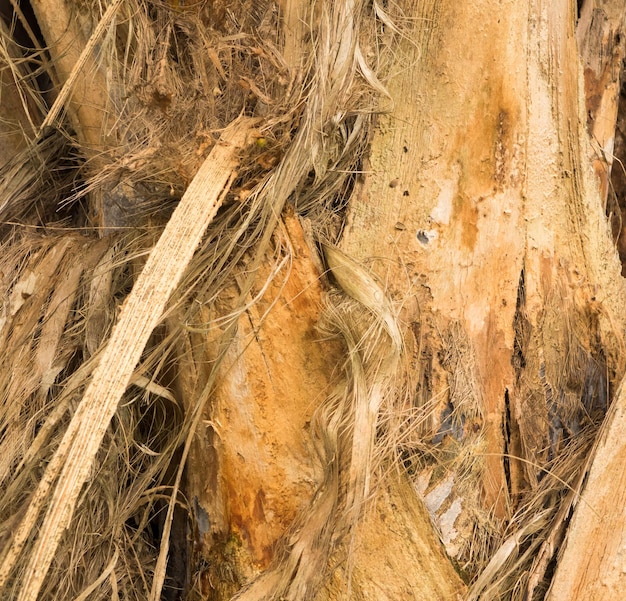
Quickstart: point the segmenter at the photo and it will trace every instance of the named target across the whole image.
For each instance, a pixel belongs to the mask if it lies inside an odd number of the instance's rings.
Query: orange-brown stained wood
[[[188,472],[193,479],[188,492],[206,510],[210,520],[221,513],[221,532],[213,532],[213,538],[228,537],[238,539],[249,560],[248,572],[267,567],[273,558],[275,543],[296,516],[296,512],[305,506],[318,484],[320,473],[310,431],[310,418],[328,393],[334,376],[338,374],[343,360],[341,345],[335,341],[324,340],[316,328],[323,305],[323,287],[298,219],[292,215],[284,218],[285,227],[276,235],[281,244],[291,249],[291,261],[276,276],[258,302],[254,304],[240,317],[238,334],[220,370],[207,432],[215,447],[211,453],[217,461],[218,471],[206,481],[199,474],[211,473],[216,467],[190,461]],[[258,278],[259,286],[264,283],[269,273],[266,269]],[[204,543],[207,553],[212,543],[211,536],[207,533]],[[194,456],[202,462],[202,451]],[[273,263],[269,256],[266,265]],[[197,444],[202,445],[202,434]]]
[[[437,348],[441,343],[440,335],[453,323],[461,323],[476,353],[476,376],[481,389],[486,464],[484,488],[485,503],[501,517],[506,513],[507,484],[500,457],[505,447],[502,425],[505,391],[512,388],[515,378],[510,360],[513,352],[513,325],[519,276],[524,253],[523,194],[522,188],[525,165],[526,106],[527,84],[523,66],[519,64],[519,49],[527,46],[527,11],[515,3],[498,4],[483,0],[471,3],[443,2],[405,3],[407,14],[415,15],[417,27],[414,49],[406,48],[413,70],[389,81],[389,90],[395,101],[392,115],[382,117],[374,138],[367,181],[359,199],[355,201],[341,249],[360,258],[382,257],[373,265],[400,306],[416,296],[420,307],[402,316],[405,321],[421,322],[424,344]],[[449,35],[450,31],[472,31],[471,35]],[[446,397],[445,389],[432,391],[434,396]],[[398,183],[394,188],[388,184],[395,177]]]
[[[394,101],[393,112],[380,118],[360,196],[352,204],[341,250],[371,263],[401,308],[404,322],[420,322],[423,344],[432,348],[435,365],[449,325],[458,323],[467,334],[474,358],[485,448],[478,461],[483,462],[483,504],[499,517],[507,517],[509,493],[516,494],[527,485],[527,474],[542,462],[549,429],[548,403],[539,384],[541,366],[560,374],[566,365],[567,347],[550,344],[551,335],[567,336],[570,323],[590,281],[597,281],[607,307],[624,293],[623,284],[614,276],[615,256],[608,237],[601,204],[590,182],[586,132],[582,120],[582,102],[572,4],[566,0],[548,3],[479,0],[471,3],[445,2],[405,2],[404,11],[416,17],[415,48],[403,48],[412,67],[387,84]],[[513,365],[516,332],[513,324],[520,314],[526,322],[529,339],[523,360],[535,369],[523,383]],[[447,400],[449,383],[443,378],[430,396]],[[506,472],[503,454],[524,453]],[[529,398],[542,405],[539,413],[528,406]],[[546,306],[555,317],[553,324],[545,322]],[[574,300],[566,304],[560,296],[564,291]],[[601,327],[610,331],[609,319]],[[468,35],[448,35],[454,30]],[[575,272],[576,283],[567,284]]]

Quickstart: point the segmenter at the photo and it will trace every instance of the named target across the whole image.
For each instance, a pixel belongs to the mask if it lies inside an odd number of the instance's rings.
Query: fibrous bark
[[[564,579],[587,591],[569,550],[591,544],[602,528],[576,505],[577,495],[612,489],[606,445],[618,438],[621,404],[614,405],[590,467],[584,461],[623,373],[624,288],[604,213],[605,178],[598,185],[590,165],[589,124],[604,154],[609,153],[620,47],[611,6],[583,7],[577,36],[585,42],[587,120],[571,2],[407,1],[398,6],[349,0],[311,5],[284,1],[277,10],[245,1],[199,6],[172,3],[110,5],[97,20],[70,1],[51,12],[34,3],[61,84],[73,92],[56,107],[66,109],[87,182],[66,204],[89,192],[93,228],[159,226],[189,180],[193,182],[163,234],[186,253],[173,272],[158,243],[145,269],[161,275],[155,282],[139,275],[108,344],[107,331],[130,284],[113,287],[114,271],[126,262],[129,281],[142,270],[141,260],[115,258],[120,238],[101,241],[77,268],[59,258],[65,249],[78,254],[83,238],[33,240],[34,255],[20,263],[27,244],[4,239],[6,262],[16,272],[3,283],[7,299],[0,330],[8,350],[26,340],[6,379],[0,424],[16,426],[2,443],[9,452],[0,475],[18,472],[0,497],[4,527],[1,581],[24,600],[53,590],[62,571],[65,592],[115,597],[121,584],[127,597],[154,599],[183,589],[189,598],[236,599],[457,599],[467,591],[453,564],[471,584],[470,599],[542,597],[549,583],[558,545],[568,541],[552,595],[564,595]],[[129,457],[122,491],[81,493],[84,507],[103,505],[111,544],[100,556],[64,563],[52,550],[70,540],[90,540],[89,519],[71,519],[83,482],[98,456],[104,463],[93,480],[107,490],[130,449],[171,464],[167,474]],[[214,145],[224,127],[242,113],[255,116],[253,136],[237,151]],[[222,160],[205,185],[214,192],[233,188],[209,208],[193,174],[210,148]],[[14,181],[3,212],[47,225],[44,213],[18,202],[30,189]],[[58,490],[40,536],[29,537],[59,469]],[[620,586],[609,551],[592,568]],[[149,410],[135,400],[119,404],[130,384],[144,391]],[[129,558],[147,558],[136,588]],[[185,415],[154,434],[163,405],[165,415]],[[66,324],[85,332],[83,345],[63,331]],[[116,373],[92,372],[100,354]],[[35,286],[46,277],[60,281],[53,289]],[[17,489],[39,477],[37,493]],[[620,512],[605,518],[617,532]],[[597,47],[617,49],[599,61]],[[566,538],[570,508],[578,513]],[[108,54],[93,52],[101,38]],[[61,126],[62,111],[47,119]],[[105,434],[113,450],[99,448]]]
[[[543,466],[566,450],[568,442],[598,421],[622,376],[620,304],[625,292],[601,203],[588,164],[589,149],[579,75],[573,8],[570,2],[509,4],[426,3],[405,5],[406,13],[420,17],[406,50],[412,68],[388,82],[396,109],[382,118],[372,144],[366,182],[351,209],[342,249],[371,263],[401,308],[402,319],[417,331],[411,387],[417,384],[414,402],[419,405],[425,397],[438,400],[421,435],[432,438],[448,461],[448,488],[425,461],[426,495],[444,495],[433,507],[450,552],[462,559],[480,550],[462,542],[493,528],[492,515],[506,524],[522,500],[530,498],[546,475]],[[475,458],[474,471],[467,471],[464,448]],[[468,482],[481,479],[480,495]],[[469,35],[446,35],[451,30],[473,32]]]

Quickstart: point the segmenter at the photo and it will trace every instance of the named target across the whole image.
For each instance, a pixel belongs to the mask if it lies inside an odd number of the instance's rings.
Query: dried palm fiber
[[[480,481],[483,468],[478,460],[486,455],[480,433],[479,390],[472,358],[474,352],[462,330],[455,323],[445,334],[444,349],[437,359],[447,372],[449,390],[443,410],[436,408],[436,399],[431,399],[430,411],[435,418],[434,423],[423,417],[428,404],[405,414],[406,423],[396,447],[410,460],[410,468],[449,553],[472,583],[471,599],[517,599],[540,598],[565,530],[570,509],[578,494],[590,447],[607,408],[607,402],[622,369],[620,356],[607,357],[604,350],[616,346],[605,341],[606,335],[619,342],[621,335],[610,327],[610,317],[596,305],[578,304],[559,285],[545,301],[545,308],[535,325],[529,322],[522,274],[515,324],[517,353],[513,358],[518,380],[506,393],[522,395],[529,410],[521,422],[508,415],[503,425],[506,433],[505,459],[512,485],[511,518],[505,521],[496,519],[481,507],[481,494],[474,483]],[[458,518],[468,514],[475,517],[470,523]],[[545,331],[551,332],[549,341],[545,339]],[[464,514],[458,513],[461,502]]]
[[[44,470],[43,458],[50,457],[79,400],[95,363],[87,348],[85,333],[97,329],[97,336],[103,337],[116,309],[129,284],[129,262],[142,246],[141,242],[118,240],[119,249],[109,248],[109,241],[97,241],[77,234],[33,235],[27,230],[19,240],[3,247],[3,263],[5,298],[2,334],[9,369],[3,372],[2,441],[3,481],[0,511],[7,529],[3,534],[4,543],[8,543]],[[100,454],[100,466],[82,500],[81,526],[75,530],[67,552],[55,556],[55,570],[60,574],[45,585],[41,598],[70,598],[99,575],[107,559],[120,548],[134,549],[134,553],[124,553],[119,560],[127,566],[112,575],[131,598],[143,598],[137,585],[142,570],[150,568],[149,540],[145,533],[145,523],[154,500],[150,490],[167,468],[167,455],[160,452],[176,445],[176,433],[160,433],[149,421],[161,412],[175,420],[180,413],[171,399],[149,395],[149,387],[144,386],[144,393],[131,389]],[[113,269],[108,286],[94,285],[93,273],[108,265]],[[80,566],[74,579],[62,578],[63,574],[71,573]],[[6,594],[13,599],[18,592],[10,590]]]
[[[125,304],[115,328],[75,414],[39,485],[22,521],[14,535],[0,571],[0,587],[4,584],[37,520],[43,504],[48,502],[48,508],[26,570],[18,598],[35,599],[38,594],[63,532],[68,526],[82,486],[89,475],[98,449],[150,335],[160,318],[163,307],[177,284],[208,224],[213,218],[223,197],[223,189],[232,179],[236,153],[245,142],[251,124],[245,120],[234,124],[232,131],[227,133],[223,145],[217,145],[197,175],[168,224]],[[211,196],[204,207],[199,198],[206,194]],[[57,477],[51,500],[47,497]]]
[[[435,333],[429,330],[429,323],[413,322],[394,383],[395,402],[383,405],[379,418],[378,447],[396,459],[391,464],[401,472],[408,471],[415,491],[423,501],[449,555],[457,561],[457,568],[467,577],[480,570],[489,559],[500,538],[503,526],[483,504],[483,494],[478,484],[484,476],[484,466],[476,457],[485,457],[485,442],[480,430],[484,417],[482,413],[482,387],[476,372],[475,350],[461,324],[453,321],[446,331]],[[437,378],[445,382],[443,392],[434,395],[432,387],[437,385]],[[440,344],[441,348],[435,360],[431,355]],[[390,471],[389,463],[385,471]]]
[[[160,209],[166,216],[222,128],[242,112],[265,118],[252,145],[239,158],[239,178],[223,212],[214,221],[201,250],[176,293],[176,301],[194,318],[194,298],[214,299],[245,252],[250,257],[230,319],[226,320],[219,357],[234,335],[237,314],[249,301],[249,290],[259,263],[266,260],[274,225],[287,196],[293,192],[295,205],[314,220],[313,227],[329,236],[336,233],[337,216],[328,214],[337,192],[346,190],[346,176],[340,171],[355,167],[352,152],[363,147],[372,99],[352,75],[357,66],[376,88],[354,37],[346,36],[364,16],[357,3],[324,7],[320,19],[326,30],[312,32],[319,60],[302,75],[303,90],[295,83],[289,96],[279,74],[286,74],[279,52],[250,33],[225,10],[222,16],[199,14],[167,4],[136,4],[121,6],[114,26],[103,32],[104,47],[97,59],[109,78],[104,130],[111,147],[103,154],[82,141],[89,192],[98,201],[91,204],[93,221],[110,229],[140,222]],[[146,397],[128,392],[113,422],[99,451],[104,465],[84,492],[64,549],[87,549],[82,558],[68,552],[70,564],[58,553],[42,594],[71,596],[93,592],[99,596],[158,597],[169,537],[165,526],[160,564],[149,546],[155,542],[146,534],[150,508],[169,501],[168,525],[182,497],[161,486],[169,457],[183,436],[188,444],[212,390],[210,378],[195,408],[171,437],[156,426],[144,433],[148,443],[137,434],[157,414],[177,415],[165,385],[176,329],[157,332],[135,379]],[[275,569],[241,595],[262,595],[272,584],[293,598],[313,594],[323,576],[326,554],[339,553],[342,539],[353,540],[354,525],[368,495],[375,466],[389,450],[373,448],[381,402],[390,417],[397,411],[384,390],[395,365],[382,363],[378,354],[394,349],[393,316],[378,284],[370,285],[375,301],[356,295],[372,314],[337,297],[329,309],[331,326],[351,349],[345,384],[319,413],[320,455],[327,466],[326,483],[335,486],[336,496],[323,488],[299,522],[307,526],[299,532],[296,524]],[[36,382],[35,391],[44,390],[54,405],[30,454],[21,459],[28,433],[21,435],[16,461],[40,470],[28,486],[14,485],[8,514],[21,518],[16,509],[41,475],[41,463],[49,460],[100,354],[97,323],[113,321],[100,302],[107,295],[109,263],[115,263],[115,252],[104,251],[91,277],[87,268],[81,279],[91,280],[88,303],[73,306],[92,317],[65,330],[79,339],[81,329],[90,334],[80,353],[94,358],[81,366],[77,350],[67,361],[70,365],[55,376],[57,365],[41,356],[38,343],[30,343],[30,362],[54,382]],[[450,375],[457,420],[476,414],[471,362],[472,350],[454,324],[443,336],[451,351],[442,363]],[[350,293],[350,278],[370,282],[359,267],[346,258],[348,277],[337,272],[338,283]],[[128,497],[105,494],[117,489],[119,472],[140,475],[127,486]],[[55,301],[50,286],[50,315],[63,315],[68,308],[60,295]],[[468,470],[475,449],[460,447],[460,471]],[[547,364],[545,381],[560,385],[557,362]],[[258,27],[267,17],[266,31],[271,32],[272,10],[259,18],[257,9],[248,11]],[[29,293],[29,278],[13,283],[14,299]],[[60,328],[57,322],[41,335],[53,347]],[[139,451],[124,469],[112,460],[129,456],[128,447]],[[427,451],[445,464],[446,451],[437,446]],[[20,572],[28,568],[25,560],[8,586],[18,588]],[[117,288],[121,300],[133,279],[129,274],[127,283]],[[532,394],[542,393],[546,382],[533,382]],[[35,394],[32,384],[12,400]],[[66,242],[50,240],[49,245],[67,250]],[[526,536],[536,527],[532,521],[520,531]],[[99,532],[98,550],[87,534]],[[251,5],[241,3],[233,14],[237,15]],[[66,198],[67,205],[80,197],[77,193]],[[151,407],[142,419],[142,402]],[[110,499],[106,512],[98,501]],[[412,423],[424,418],[420,408]],[[562,415],[571,420],[571,405]],[[418,439],[417,450],[428,446]],[[355,428],[365,436],[354,437]],[[240,73],[243,64],[251,72]],[[76,271],[69,280],[82,277]]]
[[[500,535],[500,544],[491,554],[486,565],[472,585],[468,599],[512,599],[516,600],[542,598],[545,593],[546,573],[554,559],[554,554],[561,544],[572,505],[579,496],[585,467],[584,457],[588,457],[597,429],[592,427],[580,433],[557,458],[543,466],[544,476],[536,487],[528,492],[508,526]]]
[[[534,329],[526,318],[523,279],[522,277],[516,326],[519,348],[518,361],[524,359],[525,369],[517,365],[519,376],[518,386],[532,412],[536,429],[518,434],[522,449],[511,447],[510,465],[516,462],[525,475],[526,486],[519,494],[519,507],[500,537],[500,545],[483,561],[484,568],[478,572],[470,595],[470,599],[542,599],[545,595],[573,507],[578,503],[588,468],[590,452],[599,433],[620,369],[619,358],[606,357],[604,349],[612,348],[604,342],[599,322],[604,316],[596,313],[597,306],[588,306],[583,310],[574,307],[574,300],[563,294],[555,294],[548,300],[540,323]],[[541,333],[544,329],[551,331],[551,347],[546,346]],[[615,331],[615,339],[619,341],[622,337]]]
[[[58,200],[71,191],[71,168],[62,157],[66,156],[67,144],[56,136],[52,135],[43,138],[12,157],[0,170],[0,192],[2,200],[0,204],[0,219],[2,223],[10,225],[11,221],[35,225],[39,223],[42,217],[46,220],[54,215]],[[0,226],[4,232],[11,228]]]
[[[367,120],[365,116],[351,117],[346,121],[345,117],[352,107],[357,107],[360,98],[359,85],[355,86],[356,95],[351,95],[350,84],[355,83],[352,77],[356,65],[351,54],[354,50],[355,40],[338,34],[342,33],[344,24],[352,28],[353,19],[358,20],[360,7],[351,5],[340,11],[340,7],[332,9],[331,16],[337,17],[337,11],[341,12],[342,26],[338,31],[324,21],[326,26],[319,39],[326,43],[324,59],[317,67],[319,70],[308,83],[313,91],[306,97],[307,103],[301,119],[301,124],[292,146],[286,150],[284,158],[276,171],[269,176],[263,175],[255,163],[249,173],[244,172],[240,176],[240,188],[245,191],[244,183],[250,186],[247,206],[243,209],[233,204],[216,223],[218,229],[209,238],[208,250],[209,258],[205,256],[196,267],[195,274],[186,281],[192,289],[205,285],[210,289],[207,281],[225,279],[222,268],[234,263],[231,250],[240,256],[244,252],[239,247],[245,237],[247,248],[255,247],[258,253],[256,261],[261,261],[264,255],[263,251],[270,243],[273,227],[277,220],[282,206],[288,196],[294,188],[314,166],[318,175],[315,184],[322,197],[324,192],[323,177],[329,166],[351,160],[343,151],[359,141],[363,134],[363,127]],[[126,574],[121,576],[115,566],[114,558],[128,557],[111,548],[105,561],[100,561],[101,569],[109,575],[109,579],[93,578],[83,572],[72,581],[67,575],[78,573],[76,569],[64,570],[60,569],[53,572],[54,578],[49,578],[44,585],[47,591],[73,590],[77,593],[86,586],[89,580],[98,582],[102,593],[106,594],[107,589],[116,593],[123,585],[129,596],[141,598],[149,584],[150,575],[146,574],[132,584],[132,578],[126,578]],[[130,163],[122,161],[108,171],[103,168],[102,173],[107,177],[117,168],[117,173],[131,171],[133,177],[149,188],[150,193],[165,188],[163,181],[167,183],[167,193],[173,187],[172,180],[176,183],[181,181],[180,174],[175,177],[171,177],[172,172],[161,169],[156,160],[145,161],[146,154],[136,155],[130,154],[134,162]],[[28,457],[29,464],[39,464],[43,457],[50,457],[55,445],[47,442],[47,438],[61,433],[66,422],[62,403],[59,409],[53,407],[48,419],[39,432],[43,434],[35,446],[37,450],[36,457]],[[26,550],[12,572],[10,565],[17,558],[17,554],[11,555],[21,544],[18,540],[23,537],[18,528],[18,536],[12,538],[11,545],[5,546],[4,563],[5,577],[9,578],[8,585],[16,592],[20,585],[20,574],[24,574],[25,564],[19,562],[28,558],[33,541],[24,539],[22,543],[26,544]],[[68,391],[81,390],[93,369],[93,364],[100,355],[98,341],[91,341],[88,348],[81,351],[86,354],[94,353],[94,358],[82,368],[72,364],[70,369],[75,376],[73,380],[69,376],[58,398],[63,398],[63,391]],[[125,133],[131,132],[130,138],[145,144],[147,135],[160,130],[154,127],[154,117],[151,124],[143,130],[139,127],[133,128],[129,127]],[[97,273],[97,269],[93,276],[94,286],[92,290],[97,305],[98,290],[108,285],[104,269]],[[334,130],[342,133],[335,138],[334,148],[328,148],[324,144],[321,132]],[[145,392],[156,391],[156,397],[170,400],[162,388],[152,384],[150,386],[144,383]],[[187,25],[191,22],[197,32],[197,25],[191,17],[176,15],[175,26]],[[181,428],[181,432],[186,432],[201,413],[200,408],[205,398],[199,403],[197,412],[190,417],[186,427]],[[24,587],[21,592],[22,598],[38,594],[36,590],[39,583],[31,587]],[[78,514],[75,522],[82,523],[87,532],[101,532],[104,528],[86,524],[80,520]],[[152,597],[158,596],[163,574],[161,573],[152,586]],[[289,123],[290,115],[274,121],[275,131],[280,133],[282,123]],[[169,127],[168,134],[173,137],[172,132],[181,122],[168,119],[164,130]],[[144,114],[154,110],[154,106],[149,106],[150,102],[143,103]],[[167,20],[172,18],[170,12],[164,9],[159,14]],[[148,476],[141,481],[151,483],[155,480],[154,471]],[[163,451],[164,465],[173,445],[167,444],[168,451]],[[89,496],[85,490],[81,496],[81,507],[86,507],[84,499]],[[32,515],[37,514],[37,501],[30,506]],[[90,190],[95,190],[99,180],[93,179]],[[132,15],[141,23],[141,10]],[[112,259],[103,251],[103,264]],[[61,467],[58,458],[49,468]],[[55,391],[62,381],[58,379],[53,381]],[[122,427],[122,440],[129,435]],[[91,160],[89,148],[85,148],[85,155]],[[253,263],[249,280],[253,281],[254,267]],[[167,548],[164,544],[161,558],[167,554]],[[72,356],[73,361],[80,364],[80,357]],[[94,311],[102,318],[101,307]],[[9,501],[9,514],[15,507]],[[339,36],[340,42],[333,41],[333,36]],[[325,13],[324,19],[332,21],[331,17]],[[334,176],[334,182],[341,182],[341,178]],[[25,574],[26,579],[33,576],[33,572]],[[43,550],[45,554],[50,555],[50,548]],[[230,43],[238,43],[241,39],[236,38]],[[336,183],[328,188],[331,194]],[[53,483],[44,481],[44,488]],[[145,526],[145,518],[141,520],[141,527]],[[77,534],[82,528],[70,531]],[[246,298],[245,287],[241,298]],[[96,493],[93,498],[97,499],[102,497]],[[219,119],[223,115],[215,115],[214,119]],[[260,245],[253,246],[260,238]],[[65,586],[59,587],[59,579]],[[321,89],[330,83],[330,88]],[[209,384],[206,395],[211,390]],[[272,129],[267,129],[268,133],[272,133]],[[184,297],[184,291],[178,295]],[[160,363],[155,358],[153,363]],[[144,565],[151,565],[147,560]],[[124,518],[121,523],[127,524]],[[164,151],[161,156],[168,154]],[[246,95],[244,105],[248,99]],[[81,415],[79,411],[74,415]],[[22,519],[22,528],[25,523]],[[347,55],[343,54],[348,49]],[[159,356],[155,351],[154,356]],[[226,342],[229,336],[225,336]],[[160,349],[163,355],[162,345]],[[237,108],[239,112],[241,105]]]
[[[49,132],[38,137],[45,107],[38,79],[43,74],[42,65],[46,64],[45,54],[40,47],[29,53],[18,44],[14,38],[17,23],[13,22],[9,26],[0,18],[0,97],[3,111],[0,120],[0,199],[0,221],[15,220],[28,223],[37,223],[37,212],[44,219],[50,218],[59,200],[71,193],[71,173],[75,161],[68,152],[68,141]]]

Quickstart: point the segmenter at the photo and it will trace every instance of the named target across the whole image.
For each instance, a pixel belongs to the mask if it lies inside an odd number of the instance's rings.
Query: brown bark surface
[[[482,495],[477,499],[456,485],[446,505],[456,498],[464,505],[457,526],[475,503],[507,519],[521,493],[537,485],[542,465],[556,450],[564,433],[557,420],[573,420],[575,430],[587,419],[579,411],[581,401],[606,406],[606,399],[589,392],[586,373],[605,360],[599,389],[616,385],[621,377],[620,334],[623,328],[620,307],[625,291],[598,195],[588,169],[588,143],[578,83],[578,61],[571,4],[564,1],[543,5],[483,2],[407,4],[406,11],[417,16],[414,36],[415,46],[406,49],[412,69],[389,81],[395,109],[381,120],[373,141],[366,183],[352,206],[342,249],[371,263],[396,299],[405,323],[420,324],[422,359],[413,366],[416,372],[427,370],[431,396],[443,399],[433,418],[431,437],[437,433],[447,402],[464,416],[466,442],[476,438],[476,459],[482,466]],[[459,330],[464,340],[465,392],[455,396],[460,377],[440,358],[458,353]],[[472,31],[471,35],[445,35],[450,31]]]
[[[212,520],[211,531],[201,532],[201,544],[208,549],[232,536],[238,540],[249,557],[246,573],[267,568],[273,557],[275,543],[313,493],[319,474],[315,449],[308,431],[313,414],[330,390],[333,378],[342,361],[342,346],[333,341],[323,340],[316,328],[323,305],[323,286],[296,216],[291,216],[285,220],[285,229],[277,233],[277,243],[291,248],[292,255],[265,290],[255,289],[250,298],[250,306],[239,319],[238,333],[220,370],[215,391],[215,400],[207,412],[207,423],[196,440],[189,469],[189,493]],[[219,332],[212,332],[206,343],[206,360],[214,359]],[[215,447],[215,465],[206,465],[205,459],[209,445]],[[269,272],[260,275],[261,284],[269,276]],[[253,296],[261,297],[252,305]]]
[[[614,158],[615,140],[615,129],[618,111],[622,65],[626,51],[626,38],[624,34],[626,17],[622,3],[611,0],[588,0],[582,3],[582,8],[577,27],[576,36],[584,72],[585,102],[587,125],[591,140],[592,153],[590,156],[598,183],[602,200],[606,204],[608,195]]]
[[[196,176],[166,228],[167,250],[157,248],[141,278],[101,304],[108,308],[131,291],[97,369],[70,424],[33,464],[48,467],[23,517],[15,508],[17,494],[1,509],[20,523],[6,538],[0,581],[25,601],[36,597],[63,537],[108,427],[130,383],[168,401],[186,429],[175,444],[168,473],[145,484],[156,499],[144,511],[121,518],[122,528],[162,529],[154,558],[141,537],[131,543],[154,559],[144,582],[153,601],[176,569],[170,591],[187,586],[189,599],[292,599],[459,600],[469,593],[455,566],[464,566],[472,600],[539,595],[558,561],[548,601],[618,600],[624,588],[624,403],[624,344],[626,291],[605,214],[621,63],[624,57],[623,8],[607,0],[584,1],[577,31],[574,1],[454,0],[402,0],[396,27],[384,11],[398,8],[350,0],[313,6],[300,0],[279,2],[286,37],[261,43],[262,31],[280,20],[266,6],[244,26],[218,1],[211,16],[174,1],[142,13],[144,30],[164,45],[140,53],[147,75],[121,70],[109,79],[125,84],[125,119],[141,104],[142,119],[108,130],[116,99],[101,58],[90,52],[79,72],[74,69],[98,19],[80,2],[31,0],[61,84],[76,76],[65,109],[76,134],[73,146],[85,161],[94,226],[127,227],[129,207],[142,182],[146,211],[181,187],[178,179],[212,147],[214,169]],[[69,314],[82,312],[77,283],[104,255],[105,242],[84,265],[73,269],[49,301],[59,315],[41,330],[54,342],[30,341],[39,371],[24,378],[45,396],[63,388],[51,366]],[[205,132],[183,132],[181,88],[193,80],[211,124]],[[167,155],[160,157],[162,169],[141,171],[177,134],[197,154],[173,168]],[[217,133],[236,114],[254,114],[237,149],[220,146]],[[373,96],[382,91],[378,76],[384,77],[390,98],[366,141]],[[133,375],[146,350],[163,337],[164,356]],[[118,595],[112,543],[102,589]],[[107,28],[108,44],[118,35],[132,55],[131,25]],[[194,250],[214,217],[202,260],[187,274]],[[368,67],[385,50],[396,59],[378,73]],[[344,160],[347,153],[361,153],[367,141],[372,146],[362,166]],[[100,332],[86,342],[84,357],[98,356]],[[189,69],[171,90],[167,78],[187,60]],[[152,336],[171,293],[176,300],[162,328]],[[20,104],[5,70],[0,84],[9,86],[9,107]],[[289,94],[302,85],[292,108],[271,95]],[[135,140],[132,157],[122,161],[124,135]],[[20,279],[6,295],[33,294]],[[68,589],[101,585],[66,579]],[[87,337],[110,318],[84,325]],[[558,470],[569,460],[577,464],[562,479]],[[593,436],[606,413],[606,421],[591,454]],[[48,319],[32,312],[32,329]],[[278,81],[260,90],[267,73]],[[161,452],[137,443],[146,456]],[[174,290],[184,275],[188,290]],[[178,495],[184,467],[184,495]]]
[[[212,564],[202,576],[202,590],[213,599],[229,598],[246,581],[267,568],[276,557],[277,545],[296,517],[306,507],[320,481],[321,468],[311,435],[311,421],[342,371],[345,350],[339,341],[325,340],[317,328],[323,306],[323,282],[297,217],[287,216],[284,231],[276,236],[280,243],[289,245],[293,254],[287,273],[279,272],[260,299],[239,318],[239,332],[220,371],[215,391],[215,401],[208,410],[204,428],[195,440],[189,462],[187,490],[198,513],[211,517],[210,529],[198,532],[200,545],[196,548],[200,557],[210,557]],[[408,482],[401,479],[382,492],[379,501],[371,506],[351,548],[349,540],[329,565],[342,564],[349,555],[355,566],[349,577],[339,567],[327,589],[320,593],[319,600],[338,598],[349,587],[359,599],[454,599],[463,586],[431,528],[429,517]],[[216,347],[213,332],[205,348],[208,359]],[[232,577],[215,585],[226,572]],[[213,457],[214,465],[206,465],[206,457]],[[415,565],[423,566],[422,570],[412,570]]]

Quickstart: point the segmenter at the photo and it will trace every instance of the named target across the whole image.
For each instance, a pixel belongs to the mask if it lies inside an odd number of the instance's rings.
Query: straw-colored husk
[[[96,20],[97,11],[80,14],[81,32],[76,31],[72,4],[60,2],[56,21],[50,19],[41,30],[51,43],[51,80],[61,82],[27,153],[4,168],[3,220],[49,227],[49,231],[7,229],[3,250],[5,299],[2,327],[4,348],[14,367],[4,372],[2,427],[4,493],[0,503],[5,529],[0,588],[19,599],[115,594],[131,598],[159,598],[165,580],[170,534],[187,453],[211,390],[211,377],[194,408],[183,410],[166,384],[177,330],[158,327],[171,291],[176,289],[169,311],[194,311],[192,298],[215,298],[231,281],[241,257],[252,252],[238,303],[233,304],[219,348],[226,352],[256,273],[270,248],[283,206],[291,195],[300,212],[314,219],[315,230],[332,239],[342,222],[328,210],[345,192],[362,148],[374,96],[365,81],[381,88],[359,49],[360,23],[367,11],[357,2],[323,6],[311,19],[311,38],[297,42],[315,47],[315,63],[306,48],[291,45],[291,55],[282,57],[273,7],[242,3],[216,12],[199,5],[186,8],[113,2]],[[353,524],[368,493],[377,408],[383,396],[377,384],[359,422],[366,438],[354,437],[354,445],[366,444],[365,465],[358,465],[362,452],[355,447],[345,494],[350,496],[346,510]],[[81,188],[59,190],[38,208],[30,199],[42,189],[29,172],[53,172],[64,135],[78,147],[76,161],[68,160],[67,172],[86,181]],[[243,111],[258,117],[235,122],[246,139],[229,146],[229,133],[219,133]],[[92,29],[79,54],[66,50],[62,27],[78,36]],[[294,586],[306,590],[324,571],[325,552],[317,556],[317,569]],[[100,235],[120,231],[99,240],[71,231],[72,226],[98,226]],[[189,264],[198,240],[221,204],[225,205],[212,223],[199,252]],[[68,224],[49,224],[56,204],[68,213]],[[163,511],[162,540],[151,541],[149,530]],[[179,469],[166,478],[174,451],[182,442]],[[162,235],[159,227],[184,189],[185,193]],[[157,422],[167,416],[180,424],[161,431]],[[87,94],[96,94],[87,112],[82,105]],[[388,307],[384,317],[388,329],[393,323]],[[47,9],[36,6],[40,20]]]
[[[461,320],[422,319],[419,306],[405,324],[406,303],[420,304],[430,294],[425,284],[409,302],[359,260],[339,248],[347,207],[359,189],[376,113],[393,108],[385,83],[389,68],[408,68],[397,40],[411,41],[412,18],[392,4],[355,0],[305,2],[199,2],[114,0],[109,4],[54,0],[31,2],[42,33],[15,7],[30,40],[18,58],[12,29],[1,29],[0,61],[8,66],[20,103],[20,126],[11,131],[20,152],[0,163],[0,343],[5,360],[0,375],[0,595],[9,599],[177,599],[300,600],[367,596],[365,549],[382,552],[384,527],[406,531],[406,558],[430,558],[441,566],[437,593],[452,598],[468,588],[468,599],[543,599],[589,466],[586,460],[623,368],[621,333],[602,304],[568,296],[568,282],[556,282],[530,320],[522,268],[513,318],[515,390],[531,413],[522,420],[503,415],[503,451],[495,460],[506,465],[510,495],[497,511],[484,499],[485,458],[493,455],[486,440],[484,386],[477,364],[481,353]],[[242,441],[256,427],[255,386],[279,396],[285,392],[271,381],[290,359],[295,370],[327,371],[314,394],[302,395],[295,455],[306,458],[301,482],[284,466],[284,488],[301,496],[265,506],[260,488],[253,502],[221,498],[237,488],[223,482],[238,452],[220,437],[236,430],[228,418],[244,420]],[[325,348],[315,358],[289,357],[263,343],[264,327],[289,337],[289,327],[267,318],[278,304],[280,319],[302,319],[297,335]],[[404,537],[389,535],[389,550],[403,559]],[[269,431],[264,434],[270,460],[283,453]],[[243,522],[251,515],[270,524],[260,535]],[[393,598],[400,586],[375,583],[382,599]],[[249,365],[263,365],[267,372],[249,375]],[[242,467],[241,481],[259,483]],[[185,472],[200,465],[207,470],[199,475]],[[244,397],[251,407],[234,407]]]

